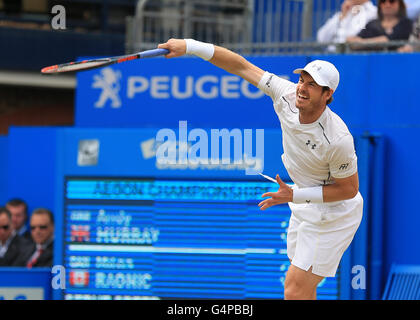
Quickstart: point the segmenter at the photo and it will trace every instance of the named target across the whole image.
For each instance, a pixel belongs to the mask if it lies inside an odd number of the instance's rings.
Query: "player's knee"
[[[285,283],[284,290],[284,296],[285,300],[305,300],[312,299],[314,292],[317,288],[313,288],[306,282],[300,277],[298,277],[293,274],[290,275]]]
[[[305,291],[302,285],[301,285],[296,281],[291,280],[286,285],[285,283],[284,292],[284,296],[285,300],[296,300],[305,299],[304,295]]]

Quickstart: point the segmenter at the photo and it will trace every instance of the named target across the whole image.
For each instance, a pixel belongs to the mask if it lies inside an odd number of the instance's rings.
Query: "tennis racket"
[[[159,49],[161,48],[139,52],[134,54],[126,55],[104,58],[95,59],[72,62],[56,65],[49,66],[42,69],[41,72],[43,74],[55,74],[67,72],[73,72],[87,70],[106,66],[114,64],[133,60],[138,59],[154,57],[167,54],[171,51],[164,49]]]
[[[259,173],[260,175],[268,180],[269,180],[277,184],[278,184],[277,180],[276,180],[273,178],[269,176],[265,175],[261,173]]]

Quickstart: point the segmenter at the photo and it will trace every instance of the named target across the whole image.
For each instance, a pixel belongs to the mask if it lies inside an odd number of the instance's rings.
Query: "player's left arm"
[[[332,143],[328,157],[330,172],[334,180],[334,184],[304,188],[291,188],[281,180],[277,174],[276,179],[279,185],[278,192],[267,192],[262,195],[263,198],[270,197],[259,203],[260,209],[264,210],[272,206],[289,202],[298,203],[322,203],[340,201],[354,198],[357,194],[359,190],[359,183],[357,167],[357,158],[354,147],[353,139],[351,135],[346,135]]]
[[[331,202],[345,200],[354,198],[357,194],[359,190],[359,186],[358,171],[352,175],[348,177],[344,178],[334,178],[335,183],[330,185],[323,186],[323,202]]]
[[[359,186],[358,174],[357,172],[350,176],[345,178],[335,178],[335,184],[321,186],[315,188],[322,188],[322,202],[332,202],[350,199],[354,198],[358,194]],[[263,194],[262,198],[270,197],[262,201],[258,205],[262,211],[272,206],[286,203],[294,201],[294,192],[297,192],[282,181],[277,174],[276,179],[279,185],[279,188],[277,192],[268,192]],[[313,188],[315,193],[317,191]],[[306,188],[307,191],[310,188]]]
[[[324,202],[330,202],[350,199],[355,197],[359,190],[359,183],[357,163],[357,157],[355,152],[354,141],[352,136],[348,134],[333,142],[331,142],[331,148],[329,154],[329,167],[331,176],[334,180],[334,184],[324,186],[323,191],[323,198]]]

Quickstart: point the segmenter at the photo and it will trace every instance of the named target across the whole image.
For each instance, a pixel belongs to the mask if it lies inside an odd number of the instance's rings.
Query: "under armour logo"
[[[311,146],[311,149],[315,149],[316,145],[316,144],[311,145],[311,144],[311,142],[309,139],[306,144],[307,146],[312,145]]]
[[[339,168],[339,170],[343,170],[347,169],[347,168],[349,164],[350,163],[345,163],[347,164],[341,164]]]
[[[313,63],[312,68],[317,70],[318,71],[322,70],[321,69],[321,67],[315,64],[314,65]]]

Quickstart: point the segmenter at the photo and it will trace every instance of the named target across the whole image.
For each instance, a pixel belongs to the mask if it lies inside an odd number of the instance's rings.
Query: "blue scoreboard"
[[[275,183],[237,180],[129,178],[110,177],[106,178],[66,177],[64,192],[64,212],[63,261],[67,271],[66,288],[63,292],[63,299],[279,299],[283,297],[285,275],[290,263],[287,256],[286,239],[290,211],[287,205],[281,205],[262,212],[257,205],[263,193],[277,190]],[[335,278],[328,278],[321,283],[318,290],[318,299],[339,299],[340,270]]]

